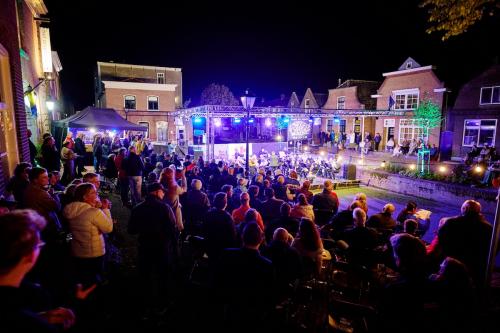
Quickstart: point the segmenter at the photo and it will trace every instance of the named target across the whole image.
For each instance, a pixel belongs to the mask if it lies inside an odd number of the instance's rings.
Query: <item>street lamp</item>
[[[245,91],[245,95],[241,97],[241,100],[243,107],[247,112],[246,123],[245,121],[246,129],[246,170],[248,173],[248,177],[250,177],[249,164],[249,128],[250,114],[250,110],[253,106],[256,98],[253,96],[249,94],[249,90],[248,89]]]

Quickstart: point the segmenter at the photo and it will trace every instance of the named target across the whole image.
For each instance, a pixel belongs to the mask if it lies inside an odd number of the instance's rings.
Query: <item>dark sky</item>
[[[455,92],[465,82],[491,65],[500,54],[500,20],[488,17],[463,35],[443,43],[438,34],[429,35],[424,31],[427,25],[425,13],[416,0],[380,1],[306,1],[297,3],[271,1],[235,1],[228,3],[212,1],[195,2],[137,1],[132,5],[113,0],[79,1],[45,0],[51,20],[51,36],[53,49],[58,51],[63,67],[61,74],[65,97],[78,110],[93,103],[93,72],[97,61],[111,61],[123,63],[183,68],[183,99],[198,100],[203,88],[213,82],[225,84],[239,97],[248,86],[256,95],[271,99],[296,91],[301,96],[308,86],[315,92],[323,92],[336,87],[338,79],[362,79],[383,81],[382,73],[396,70],[409,55],[422,65],[435,65],[440,79]],[[176,8],[169,8],[174,3],[178,4]]]

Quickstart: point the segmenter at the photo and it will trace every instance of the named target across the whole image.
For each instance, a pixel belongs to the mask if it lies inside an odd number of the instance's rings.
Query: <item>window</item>
[[[157,73],[157,83],[160,84],[165,84],[165,74],[163,73]]]
[[[124,108],[127,109],[135,110],[136,108],[136,97],[132,95],[126,95],[124,98]]]
[[[500,86],[497,86],[493,87],[481,87],[480,105],[489,104],[500,104]]]
[[[418,106],[419,94],[418,90],[414,89],[409,89],[411,90],[395,91],[393,93],[395,96],[395,104],[394,109],[397,110],[412,110],[417,108]]]
[[[334,123],[334,119],[328,119],[327,122],[327,131],[330,132],[333,130]]]
[[[306,99],[305,102],[305,108],[309,108],[310,106],[310,99]]]
[[[358,134],[361,133],[361,120],[357,117],[356,116],[354,123],[354,132]]]
[[[345,119],[341,119],[340,121],[339,130],[341,133],[345,133],[346,131],[346,121]]]
[[[159,110],[159,97],[157,96],[148,96],[148,110]]]
[[[398,143],[401,144],[405,140],[420,139],[424,141],[428,138],[424,138],[424,129],[418,122],[418,120],[412,119],[400,119],[399,130],[399,134]]]
[[[495,141],[497,121],[496,119],[481,120],[479,119],[466,119],[464,123],[463,146],[472,146],[475,144],[478,146],[483,146],[486,142],[491,146],[495,146]]]
[[[412,67],[412,62],[410,61],[409,60],[406,64],[406,69],[411,69]]]
[[[345,109],[345,96],[342,96],[337,98],[337,109]]]
[[[149,138],[149,130],[150,130],[149,126],[149,122],[145,121],[139,121],[138,124],[143,126],[147,127],[147,131],[144,134],[144,138]]]
[[[164,142],[168,141],[168,122],[162,121],[160,121],[156,123],[157,129],[157,141],[164,141]]]

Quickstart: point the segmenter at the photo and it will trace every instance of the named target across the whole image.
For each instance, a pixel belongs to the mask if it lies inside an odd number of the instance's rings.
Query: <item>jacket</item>
[[[290,213],[290,217],[294,218],[299,219],[303,217],[307,218],[314,222],[315,220],[315,216],[312,205],[297,205],[292,208],[292,209]]]
[[[105,255],[105,243],[103,233],[110,233],[113,229],[113,224],[110,211],[109,209],[102,209],[95,208],[84,202],[74,202],[67,205],[63,212],[64,216],[69,220],[69,227],[72,233],[73,237],[71,244],[72,255],[81,258],[93,258]]]

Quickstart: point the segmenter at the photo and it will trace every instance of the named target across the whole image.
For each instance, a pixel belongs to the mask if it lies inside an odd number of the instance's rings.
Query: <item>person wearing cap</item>
[[[175,228],[176,222],[175,216],[170,206],[164,203],[165,190],[161,184],[156,182],[148,185],[146,199],[132,209],[128,227],[128,232],[134,235],[138,235],[138,267],[141,285],[145,289],[143,291],[145,307],[152,306],[154,301],[158,306],[158,302],[167,302],[167,291],[168,273],[172,270],[177,254],[177,233]],[[158,289],[157,300],[153,294],[154,288]],[[160,304],[161,307],[167,304]]]

